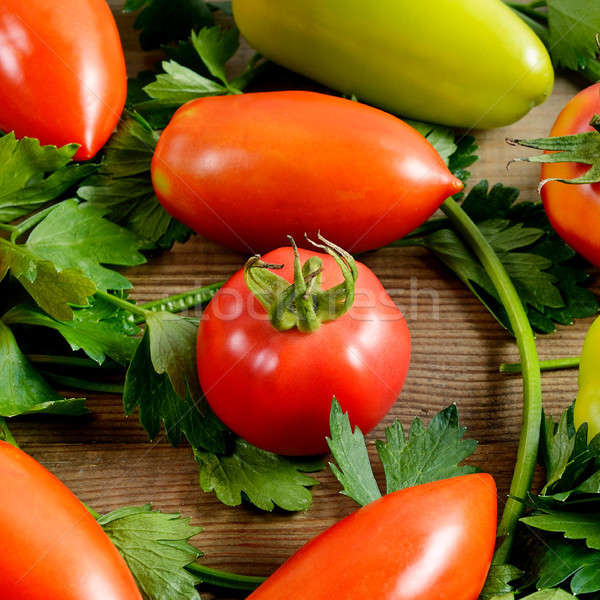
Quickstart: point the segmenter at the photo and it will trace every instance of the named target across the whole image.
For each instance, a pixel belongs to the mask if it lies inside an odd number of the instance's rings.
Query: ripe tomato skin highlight
[[[4,442],[0,442],[0,479],[3,483],[0,492],[0,534],[3,550],[0,554],[0,586],[2,597],[13,600],[142,600],[134,579],[121,555],[89,512],[65,485],[35,460],[20,450]]]
[[[558,182],[549,182],[543,186],[541,193],[547,215],[552,225],[559,235],[574,249],[596,266],[600,266],[600,190],[600,184],[569,185]],[[600,83],[596,83],[580,92],[570,100],[559,115],[550,133],[551,136],[561,136],[593,131],[589,123],[594,114],[600,114]],[[574,163],[557,163],[553,164],[542,164],[541,173],[542,180],[555,177],[568,179],[580,176],[590,169],[589,165]]]
[[[296,329],[280,332],[273,327],[264,308],[247,288],[242,270],[235,274],[216,295],[205,310],[199,327],[197,353],[199,380],[210,406],[221,420],[237,434],[260,448],[285,455],[308,455],[327,452],[326,436],[329,432],[329,416],[333,395],[337,398],[353,425],[358,425],[364,433],[370,431],[383,417],[398,397],[407,373],[410,357],[410,335],[404,318],[372,271],[362,264],[357,262],[356,299],[349,311],[335,320],[323,323],[315,332],[303,333]],[[299,248],[301,262],[318,255],[323,261],[322,288],[327,289],[344,281],[339,268],[331,256]],[[291,248],[280,248],[261,257],[266,263],[284,264],[284,268],[274,272],[289,281],[293,280],[293,252]]]
[[[16,137],[38,137],[42,144],[63,145],[74,142],[82,145],[74,158],[84,160],[93,157],[104,144],[116,126],[124,106],[127,88],[125,62],[118,32],[112,13],[105,0],[62,0],[58,2],[43,0],[3,0],[0,4],[0,129],[9,132],[14,130]]]
[[[487,474],[472,474],[434,482],[391,493],[358,510],[315,538],[299,550],[250,596],[248,600],[310,599],[315,600],[352,600],[359,598],[386,600],[476,600],[484,584],[492,559],[496,533],[497,503],[496,488],[493,478]]]
[[[203,98],[190,102],[179,109],[160,137],[152,163],[152,178],[157,196],[167,211],[197,232],[230,248],[247,253],[268,251],[286,244],[286,235],[291,234],[299,244],[304,244],[304,234],[316,235],[317,229],[328,239],[354,254],[383,246],[410,232],[429,218],[447,197],[462,189],[462,183],[449,172],[442,159],[425,138],[402,121],[380,110],[352,101],[312,92],[286,91]]]

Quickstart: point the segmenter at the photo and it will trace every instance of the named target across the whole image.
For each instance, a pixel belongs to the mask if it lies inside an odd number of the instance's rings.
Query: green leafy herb
[[[518,579],[523,575],[523,571],[509,564],[502,565],[492,565],[489,572],[483,589],[480,595],[480,600],[491,600],[513,592],[513,587],[511,583]]]
[[[84,181],[77,191],[78,196],[104,211],[107,218],[131,231],[143,241],[143,249],[169,249],[176,241],[183,242],[187,240],[191,233],[189,229],[171,217],[160,205],[155,195],[150,176],[150,166],[158,135],[143,119],[129,117],[122,121],[105,149],[104,159],[98,174]]]
[[[43,310],[56,319],[65,321],[73,319],[73,311],[70,305],[84,306],[88,304],[88,298],[96,292],[96,285],[79,270],[71,269],[66,269],[59,271],[51,261],[42,259],[25,247],[0,238],[0,281],[10,272]]]
[[[73,351],[82,350],[92,359],[99,364],[103,363],[107,356],[121,364],[127,364],[131,359],[139,342],[133,335],[137,335],[137,328],[130,325],[117,307],[108,305],[95,298],[90,308],[79,309],[74,311],[73,319],[69,321],[61,321],[54,319],[34,306],[20,305],[14,307],[4,315],[3,319],[6,324],[16,324],[46,327],[58,331],[68,343]]]
[[[477,446],[476,440],[463,440],[467,428],[459,426],[457,409],[455,405],[450,405],[431,419],[429,427],[425,428],[421,420],[417,418],[412,421],[407,440],[401,423],[396,421],[386,429],[386,442],[377,441],[376,446],[386,475],[387,493],[414,486],[443,479],[476,472],[473,466],[458,466],[461,462],[473,454]]]
[[[52,146],[41,146],[39,140],[27,138],[17,141],[13,132],[0,138],[0,222],[9,223],[30,213],[45,204],[57,199],[65,192],[84,178],[89,176],[97,169],[96,165],[90,164],[78,165],[70,163],[78,147],[75,143],[59,148]]]
[[[21,352],[10,329],[0,319],[0,416],[7,417],[12,417],[25,414],[44,413],[76,416],[86,414],[85,400],[81,398],[65,399],[55,392],[29,363]]]
[[[596,82],[600,77],[600,63],[595,36],[600,30],[600,9],[597,5],[586,0],[540,0],[527,3],[505,2],[532,28],[548,48],[554,64],[579,73],[591,81]]]
[[[517,203],[518,190],[498,184],[490,189],[485,179],[471,189],[463,203],[463,209],[478,225],[502,261],[526,307],[531,324],[542,333],[555,332],[555,324],[572,324],[574,318],[584,318],[596,314],[600,309],[597,298],[585,285],[589,279],[575,253],[558,237],[549,224],[541,204]],[[423,229],[400,241],[397,245],[420,245],[428,248],[469,287],[497,320],[506,328],[510,327],[506,315],[494,286],[475,256],[454,230],[448,228],[446,218],[431,222]]]
[[[320,470],[323,466],[321,462],[307,459],[294,459],[281,456],[257,448],[237,437],[232,454],[220,456],[195,449],[194,454],[200,468],[199,478],[202,489],[206,492],[215,492],[218,499],[226,505],[237,506],[245,498],[262,510],[271,511],[276,505],[285,510],[291,511],[306,510],[313,500],[308,488],[317,484],[317,480],[304,473]]]
[[[99,523],[126,561],[144,597],[150,600],[160,600],[170,598],[185,600],[201,600],[195,586],[198,580],[184,568],[196,560],[201,554],[197,549],[188,543],[190,539],[201,532],[201,528],[190,526],[190,519],[183,518],[178,514],[170,514],[152,510],[150,505],[121,508],[98,518]]]
[[[169,441],[174,445],[180,443],[182,433],[194,447],[218,453],[225,453],[229,435],[226,429],[214,415],[203,399],[199,398],[194,401],[187,389],[182,396],[176,393],[167,373],[157,374],[151,358],[151,347],[150,334],[147,330],[138,347],[127,372],[123,397],[125,413],[129,416],[138,406],[141,423],[152,440],[157,436],[163,422]]]
[[[140,43],[144,51],[157,48],[166,43],[186,38],[190,35],[191,30],[213,25],[214,21],[210,9],[203,0],[178,0],[174,2],[170,0],[126,0],[124,7],[124,12],[135,12],[142,9],[134,24],[135,29],[140,30]]]
[[[93,280],[98,289],[105,290],[109,289],[118,290],[131,287],[130,282],[122,275],[102,265],[106,264],[128,266],[143,264],[146,260],[138,250],[140,244],[137,236],[103,218],[107,210],[88,204],[80,204],[75,200],[67,200],[56,206],[31,233],[25,246],[36,255],[52,262],[62,269],[79,269],[88,277]]]
[[[459,426],[456,406],[451,405],[433,418],[427,429],[419,419],[413,420],[407,440],[400,422],[396,421],[386,429],[386,442],[377,441],[376,445],[385,473],[388,493],[420,484],[474,472],[475,468],[467,466],[458,466],[460,462],[472,454],[478,444],[473,440],[462,440],[466,429]],[[343,486],[343,493],[354,499],[359,505],[365,505],[381,496],[371,468],[363,435],[358,428],[352,429],[347,415],[343,414],[338,403],[334,399],[330,416],[331,437],[328,441],[337,465],[331,465],[332,471]]]
[[[330,463],[330,468],[342,486],[342,493],[350,497],[360,505],[365,505],[382,496],[373,474],[367,449],[362,432],[356,427],[353,433],[347,413],[343,413],[339,403],[334,398],[330,415],[330,436],[327,441],[333,456],[337,464]]]

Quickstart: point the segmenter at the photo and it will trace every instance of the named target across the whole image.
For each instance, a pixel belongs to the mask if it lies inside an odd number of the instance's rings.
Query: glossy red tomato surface
[[[190,102],[179,109],[159,140],[152,164],[152,178],[157,196],[168,212],[197,232],[236,250],[253,253],[271,250],[286,243],[286,235],[291,234],[301,244],[305,233],[313,235],[319,230],[328,239],[353,253],[377,248],[398,239],[423,223],[447,197],[462,189],[462,183],[451,174],[438,154],[424,137],[402,121],[380,110],[352,101],[313,92],[286,91],[203,98]]]
[[[600,184],[571,185],[558,182],[548,182],[542,189],[542,197],[547,214],[552,225],[561,237],[573,248],[596,266],[600,266]],[[581,91],[567,104],[558,117],[551,131],[550,136],[561,136],[593,131],[589,123],[593,116],[600,113],[600,82]],[[591,166],[577,163],[557,163],[555,164],[542,164],[541,179],[554,178],[564,178],[569,179],[582,176]]]
[[[382,419],[399,395],[408,370],[410,355],[410,336],[404,318],[373,272],[361,263],[357,263],[356,297],[352,308],[336,320],[325,322],[314,332],[304,333],[297,330],[279,331],[272,326],[263,307],[247,288],[242,271],[235,274],[214,297],[203,314],[198,335],[198,370],[201,386],[212,408],[220,419],[236,433],[258,447],[281,454],[306,455],[325,452],[327,448],[325,437],[329,432],[329,415],[334,395],[353,423],[367,433]],[[340,270],[331,256],[300,249],[301,262],[318,255],[323,261],[322,288],[327,289],[343,281]],[[289,281],[293,280],[293,252],[291,248],[282,248],[262,256],[267,263],[284,264],[277,274]]]
[[[75,142],[81,145],[75,158],[90,159],[102,147],[114,129],[124,107],[127,87],[125,62],[115,21],[105,0],[1,0],[0,5],[0,129],[6,132],[14,131],[17,136],[39,138],[42,144],[62,145]]]
[[[488,474],[476,474],[447,479],[406,489],[387,495],[364,507],[336,524],[304,546],[251,595],[248,600],[333,600],[375,599],[380,600],[477,600],[489,570],[495,543],[497,500],[494,479]]]
[[[136,584],[124,560],[93,517],[67,487],[35,460],[23,452],[4,442],[0,442],[0,548],[0,597],[7,600],[142,600]]]

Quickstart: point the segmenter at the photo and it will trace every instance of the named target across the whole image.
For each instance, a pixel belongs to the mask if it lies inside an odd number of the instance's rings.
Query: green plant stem
[[[113,295],[101,290],[97,290],[95,295],[116,306],[128,311],[134,315],[141,317],[143,321],[150,311],[148,311],[139,306],[132,303],[126,300]]]
[[[6,422],[4,418],[0,417],[0,440],[8,443],[18,448],[19,446],[9,429]]]
[[[108,360],[101,364],[91,359],[80,357],[66,356],[33,354],[29,354],[25,356],[30,362],[38,364],[64,366],[95,369],[122,369],[121,366]]]
[[[102,393],[121,394],[123,393],[124,388],[123,384],[113,383],[97,382],[71,377],[59,375],[45,371],[40,371],[44,376],[51,381],[59,385],[63,385],[70,389],[78,389],[82,390]]]
[[[505,308],[516,339],[523,367],[523,421],[516,463],[510,489],[510,497],[507,501],[498,528],[498,537],[503,538],[493,557],[496,564],[506,564],[512,546],[515,528],[525,506],[514,498],[524,498],[530,489],[537,458],[542,412],[541,374],[534,334],[522,302],[504,266],[485,237],[476,225],[456,202],[450,197],[441,208],[477,256],[491,279]]]
[[[18,238],[41,222],[46,216],[56,208],[56,205],[52,205],[34,214],[14,227],[11,237],[11,242],[15,243]]]
[[[556,359],[546,360],[540,362],[540,367],[541,371],[545,371],[562,370],[578,368],[580,363],[580,357],[568,357]],[[521,363],[504,363],[500,365],[499,369],[501,373],[510,374],[520,374],[522,371],[522,367]]]
[[[6,231],[12,233],[16,231],[16,227],[14,226],[2,223],[0,223],[0,230]]]
[[[168,311],[174,313],[181,312],[209,302],[219,289],[223,286],[225,282],[218,282],[213,284],[190,290],[174,295],[142,304],[140,307],[146,310],[154,312]]]
[[[186,570],[199,578],[203,584],[215,586],[222,588],[246,591],[252,591],[265,581],[265,577],[239,575],[213,569],[204,566],[197,562],[186,565]]]

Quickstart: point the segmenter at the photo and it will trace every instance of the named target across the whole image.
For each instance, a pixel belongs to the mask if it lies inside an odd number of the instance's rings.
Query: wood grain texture
[[[279,512],[264,514],[249,507],[227,508],[199,489],[196,469],[189,447],[171,448],[162,436],[150,444],[136,417],[125,418],[119,396],[91,396],[92,415],[84,419],[18,419],[11,427],[22,447],[58,475],[82,500],[102,512],[126,505],[152,502],[156,508],[192,516],[193,522],[205,528],[195,542],[206,552],[206,565],[247,574],[269,574],[307,540],[353,510],[354,503],[338,493],[337,481],[326,471],[319,474],[312,507],[304,513],[290,515]],[[431,256],[424,250],[384,248],[361,258],[376,273],[405,314],[412,334],[413,351],[411,368],[402,395],[386,419],[369,438],[370,450],[374,455],[374,439],[381,436],[384,426],[397,417],[407,425],[415,415],[428,420],[435,412],[453,402],[458,404],[463,422],[480,444],[473,460],[497,477],[500,504],[505,498],[512,471],[521,421],[521,378],[499,375],[498,364],[519,359],[516,346],[469,292]],[[240,268],[245,258],[198,237],[128,272],[138,300],[145,301],[226,278]],[[573,82],[559,78],[552,98],[517,124],[503,129],[476,132],[481,159],[473,168],[473,181],[483,178],[520,187],[523,200],[535,200],[539,169],[531,165],[515,165],[507,172],[506,163],[520,153],[503,142],[507,136],[536,137],[547,134],[559,110],[579,87]],[[139,49],[132,17],[118,14],[123,0],[111,0],[123,39],[130,75],[149,67],[160,57],[160,52],[144,53]],[[589,320],[538,339],[541,358],[577,355],[580,349]],[[543,375],[545,410],[556,414],[571,403],[576,392],[576,371]],[[232,594],[207,591],[202,598],[232,599]],[[246,46],[242,55],[247,58],[250,52]],[[593,286],[599,291],[599,277]],[[273,88],[283,84],[270,81]]]

